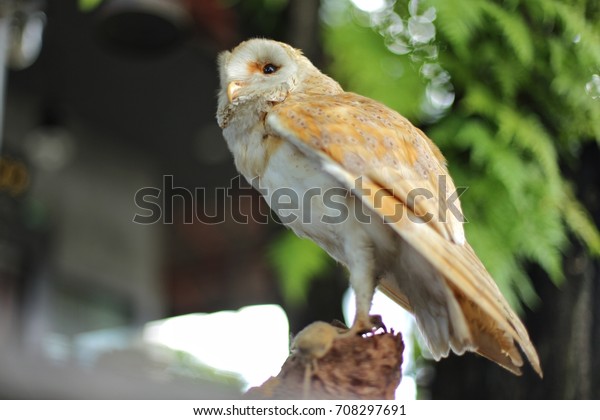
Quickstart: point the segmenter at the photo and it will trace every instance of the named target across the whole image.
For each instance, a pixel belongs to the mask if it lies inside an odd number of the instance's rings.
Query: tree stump
[[[401,334],[393,331],[376,331],[361,335],[344,334],[349,330],[322,322],[317,322],[308,326],[296,336],[290,355],[284,363],[279,374],[269,379],[259,387],[251,388],[244,396],[249,399],[394,399],[395,391],[401,380],[402,354],[404,347]]]

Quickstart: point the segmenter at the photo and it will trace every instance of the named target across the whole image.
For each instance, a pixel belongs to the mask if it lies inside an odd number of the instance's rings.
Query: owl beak
[[[243,83],[237,81],[233,81],[228,84],[227,89],[227,96],[230,104],[231,103],[238,97],[238,91],[244,86]]]

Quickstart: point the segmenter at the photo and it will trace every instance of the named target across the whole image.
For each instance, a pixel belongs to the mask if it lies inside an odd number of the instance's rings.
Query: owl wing
[[[477,352],[519,375],[523,361],[513,342],[518,343],[538,374],[542,375],[538,357],[525,328],[506,301],[488,272],[465,240],[459,199],[451,200],[454,205],[447,209],[445,204],[456,189],[449,175],[441,152],[426,135],[398,113],[373,100],[351,93],[332,95],[310,95],[297,93],[289,96],[285,101],[275,105],[265,118],[267,132],[291,142],[308,156],[318,159],[325,170],[361,199],[363,203],[379,215],[407,242],[425,257],[443,276],[458,302],[470,326]],[[380,287],[398,303],[410,310],[410,303],[394,283],[384,281]]]

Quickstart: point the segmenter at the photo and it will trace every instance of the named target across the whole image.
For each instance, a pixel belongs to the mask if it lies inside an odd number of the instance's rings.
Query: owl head
[[[265,39],[251,39],[240,44],[232,50],[223,52],[218,56],[218,64],[220,76],[219,109],[223,109],[243,103],[250,102],[282,102],[291,92],[302,93],[325,94],[332,94],[344,92],[337,82],[321,72],[303,55],[301,51],[281,42]]]
[[[220,105],[242,103],[258,98],[275,101],[281,100],[296,87],[301,74],[300,67],[312,66],[300,51],[280,42],[264,39],[252,39],[242,43],[231,51],[222,52],[218,58],[218,63],[220,75],[220,84],[219,99]]]

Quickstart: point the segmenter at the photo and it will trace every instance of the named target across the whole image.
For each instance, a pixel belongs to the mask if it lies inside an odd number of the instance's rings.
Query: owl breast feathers
[[[357,314],[351,329],[352,334],[368,330],[372,327],[369,314],[374,290],[378,287],[400,305],[412,312],[433,356],[437,359],[447,356],[451,350],[459,355],[469,350],[480,354],[518,375],[523,362],[517,343],[537,373],[542,375],[538,356],[525,328],[508,304],[492,278],[465,239],[460,201],[441,152],[427,136],[395,111],[371,99],[343,90],[338,83],[318,70],[300,51],[280,42],[262,39],[252,39],[219,56],[220,84],[217,118],[238,170],[264,197],[283,222],[299,236],[310,238],[350,271],[350,283],[356,294]],[[282,202],[282,192],[298,200]]]

